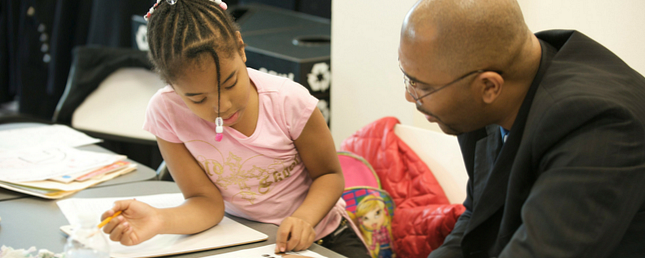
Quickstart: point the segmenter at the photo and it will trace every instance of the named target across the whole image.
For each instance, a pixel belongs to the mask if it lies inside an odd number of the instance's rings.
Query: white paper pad
[[[147,241],[135,246],[124,246],[116,242],[110,241],[110,255],[113,257],[153,257],[192,252],[226,247],[261,241],[268,239],[267,235],[250,228],[228,218],[224,217],[222,221],[217,225],[203,232],[192,235],[158,235]],[[139,201],[145,202],[154,207],[161,208],[174,207],[180,205],[184,201],[182,193],[164,194],[144,196],[113,198],[72,198],[56,202],[69,222],[73,224],[80,213],[95,215],[98,223],[101,214],[113,206],[114,201],[119,200],[136,198]],[[61,230],[69,232],[70,226],[62,226]]]
[[[222,254],[203,257],[204,258],[278,258],[283,256],[275,253],[275,243],[270,245],[264,246],[256,248],[252,248],[233,252]],[[312,251],[306,250],[305,251],[295,252],[288,252],[285,254],[291,254],[309,257],[318,258],[328,258]]]

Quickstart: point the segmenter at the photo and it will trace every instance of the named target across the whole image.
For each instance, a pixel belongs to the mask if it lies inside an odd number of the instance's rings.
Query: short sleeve
[[[175,143],[181,143],[181,142],[173,128],[172,121],[172,117],[174,113],[170,107],[169,109],[167,98],[166,100],[164,94],[171,94],[164,91],[166,89],[161,89],[152,97],[150,101],[149,101],[143,126],[143,129],[164,140]]]
[[[283,105],[284,109],[285,119],[287,123],[289,134],[292,140],[295,140],[299,137],[317,105],[318,100],[310,94],[308,90],[303,86],[291,81],[287,81],[281,90],[285,97]]]

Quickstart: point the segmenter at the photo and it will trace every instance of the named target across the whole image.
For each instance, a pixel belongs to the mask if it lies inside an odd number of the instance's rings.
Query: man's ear
[[[500,95],[503,89],[504,81],[503,77],[499,74],[491,71],[480,73],[476,80],[480,84],[482,92],[482,101],[487,104],[492,104]]]

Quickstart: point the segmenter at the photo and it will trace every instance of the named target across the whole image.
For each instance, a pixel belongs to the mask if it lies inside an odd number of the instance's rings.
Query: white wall
[[[405,15],[416,0],[334,0],[332,4],[332,31],[331,60],[332,64],[331,117],[331,129],[337,148],[344,139],[370,122],[385,116],[394,116],[400,119],[402,123],[438,131],[436,125],[428,123],[416,110],[412,104],[405,101],[402,74],[399,69],[397,59],[400,27]],[[645,0],[518,0],[523,10],[527,23],[532,31],[556,28],[569,29],[576,29],[595,39],[616,53],[632,67],[645,75],[645,47],[641,47],[645,41]]]
[[[398,54],[399,34],[403,18],[415,1],[410,0],[387,1],[383,0],[333,0],[332,4],[331,59],[332,75],[331,98],[331,130],[338,149],[343,140],[365,125],[379,118],[386,116],[394,116],[399,118],[402,123],[412,124],[414,112],[414,105],[406,102],[404,98],[404,89],[402,81],[402,74],[398,67]]]
[[[619,56],[628,64],[640,73],[645,74],[645,36],[645,1],[641,0],[559,0],[519,0],[527,23],[532,31],[538,31],[550,29],[576,29],[599,42]]]

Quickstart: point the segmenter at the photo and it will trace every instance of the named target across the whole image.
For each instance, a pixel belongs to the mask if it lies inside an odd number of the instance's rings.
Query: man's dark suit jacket
[[[493,125],[458,136],[469,178],[465,203],[467,209],[441,247],[431,253],[429,257],[510,257],[514,258],[533,257],[557,258],[562,257],[614,257],[618,258],[645,257],[645,79],[604,47],[579,32],[556,30],[536,34],[541,41],[543,53],[539,71],[522,105],[506,142],[502,143],[499,126]]]

